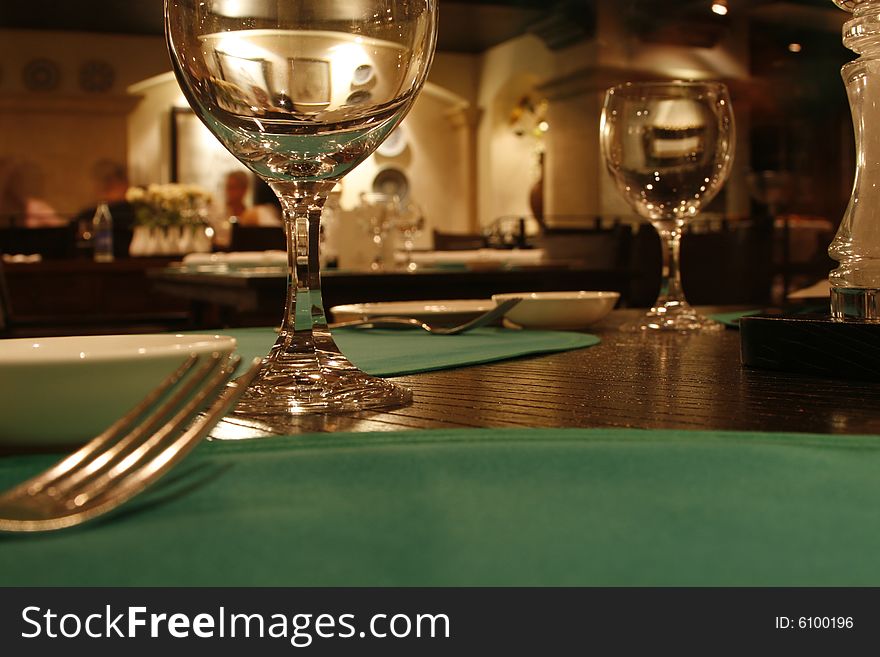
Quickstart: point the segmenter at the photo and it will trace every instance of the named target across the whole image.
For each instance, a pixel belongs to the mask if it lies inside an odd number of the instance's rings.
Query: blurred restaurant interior
[[[346,177],[328,202],[323,238],[324,304],[407,299],[484,298],[494,293],[527,290],[617,290],[623,307],[648,306],[658,294],[660,251],[656,231],[636,216],[617,191],[602,161],[599,120],[605,88],[628,80],[721,79],[730,90],[736,123],[736,156],[727,185],[693,225],[682,246],[685,291],[696,304],[768,304],[826,277],[833,264],[825,252],[849,200],[855,166],[852,122],[839,69],[854,56],[840,44],[845,14],[826,0],[441,0],[438,49],[426,86],[405,121],[376,153]],[[207,253],[284,250],[284,239],[271,194],[198,122],[176,84],[163,39],[162,0],[70,0],[59,4],[2,2],[0,14],[0,330],[9,335],[130,332],[277,323],[284,278],[267,276],[246,281],[209,277],[199,284],[180,276],[172,265],[193,252],[209,263]],[[95,250],[101,203],[113,217],[113,256]],[[396,226],[383,221],[387,198],[395,198]],[[368,94],[371,72],[363,65],[363,91]],[[278,267],[277,256],[256,264]]]

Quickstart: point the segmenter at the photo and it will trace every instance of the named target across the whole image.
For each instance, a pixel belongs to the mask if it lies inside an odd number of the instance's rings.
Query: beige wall
[[[62,214],[70,214],[93,203],[92,183],[90,177],[91,166],[103,157],[125,163],[127,156],[127,116],[136,102],[125,91],[129,84],[168,69],[167,57],[162,38],[0,29],[0,158],[11,158],[25,163],[36,183],[36,193],[42,196]],[[57,63],[60,73],[58,89],[43,92],[29,91],[21,80],[24,65],[36,58],[47,58]],[[101,60],[111,64],[116,74],[112,88],[105,92],[91,93],[83,90],[79,83],[80,68],[90,60]]]
[[[534,138],[515,136],[510,123],[511,113],[520,99],[535,89],[540,82],[554,73],[553,56],[538,38],[529,35],[512,40],[490,49],[483,55],[480,73],[479,104],[482,115],[478,135],[478,172],[479,222],[484,225],[501,216],[512,215],[530,216],[529,191],[538,179],[539,171]]]

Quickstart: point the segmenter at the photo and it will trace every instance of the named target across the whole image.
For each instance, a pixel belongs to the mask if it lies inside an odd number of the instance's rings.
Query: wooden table
[[[258,435],[332,431],[395,431],[411,429],[479,427],[618,427],[858,434],[880,434],[880,385],[874,383],[824,379],[742,368],[739,359],[739,331],[729,329],[719,333],[689,335],[673,334],[630,334],[617,331],[621,322],[636,317],[639,311],[616,311],[593,331],[602,337],[602,344],[588,349],[395,378],[415,392],[412,406],[387,412],[339,416],[306,416],[268,427],[231,420],[218,427],[216,434],[240,437]]]
[[[322,292],[325,308],[347,303],[431,299],[485,299],[496,293],[528,291],[572,290],[614,290],[625,293],[632,276],[631,272],[614,270],[594,270],[561,265],[547,265],[512,269],[480,270],[422,270],[415,272],[371,272],[329,271],[322,274]],[[169,268],[150,273],[157,291],[165,295],[189,300],[196,325],[203,327],[272,325],[280,320],[286,289],[286,276],[282,273],[196,273]]]

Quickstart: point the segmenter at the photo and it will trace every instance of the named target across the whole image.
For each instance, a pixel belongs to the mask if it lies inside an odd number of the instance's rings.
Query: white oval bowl
[[[505,322],[523,328],[554,330],[572,330],[585,328],[605,317],[615,306],[620,296],[619,292],[605,291],[575,291],[573,292],[532,292],[497,294],[492,297],[496,304],[515,297],[520,297],[521,301],[505,315]]]
[[[404,301],[352,304],[336,306],[330,309],[334,319],[338,322],[353,321],[381,316],[392,316],[414,318],[438,326],[454,326],[468,321],[494,308],[495,304],[490,300],[436,300]]]
[[[84,442],[98,434],[133,407],[191,354],[230,353],[237,347],[235,339],[227,336],[150,334],[137,335],[81,336],[0,340],[0,444],[19,445],[70,445]]]

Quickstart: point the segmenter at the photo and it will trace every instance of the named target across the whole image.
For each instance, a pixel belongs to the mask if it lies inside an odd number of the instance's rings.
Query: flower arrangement
[[[137,224],[149,226],[179,226],[203,223],[207,214],[207,208],[211,201],[211,195],[198,185],[171,183],[165,184],[151,184],[147,188],[133,187],[127,191],[126,200],[134,206]]]
[[[208,208],[212,197],[202,188],[196,185],[170,183],[149,185],[146,189],[135,187],[128,189],[125,199],[134,206],[136,224],[129,250],[130,255],[137,256],[180,254],[195,252],[210,252],[213,229],[207,225]]]

